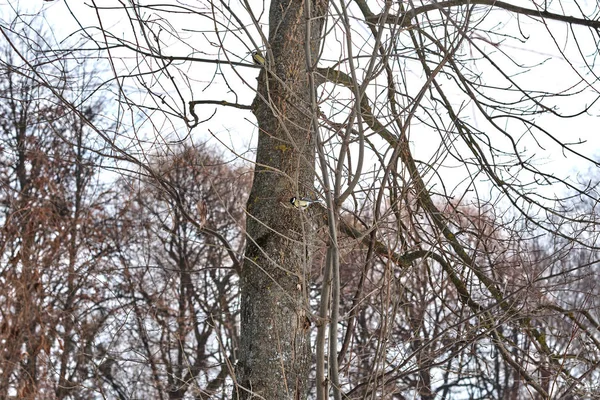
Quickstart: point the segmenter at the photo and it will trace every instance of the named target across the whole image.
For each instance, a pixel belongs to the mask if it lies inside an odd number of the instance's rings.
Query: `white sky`
[[[566,24],[553,22],[546,24],[558,42],[553,40],[543,26],[523,17],[518,19],[512,14],[502,11],[493,11],[484,22],[491,27],[503,26],[502,31],[517,35],[521,32],[527,39],[520,42],[508,39],[497,47],[476,40],[477,44],[498,55],[502,52],[510,53],[512,59],[494,56],[495,61],[508,71],[515,70],[513,62],[531,65],[531,72],[513,77],[516,81],[530,89],[537,89],[550,92],[567,90],[580,80],[574,70],[584,71],[585,64],[573,39],[573,31],[578,34],[578,44],[588,54],[597,47],[594,39],[585,28],[574,27],[572,31]],[[250,105],[254,96],[253,90],[259,70],[255,68],[221,66],[228,84],[218,74],[215,78],[215,64],[198,64],[183,70],[186,76],[175,76],[181,82],[190,78],[188,87],[181,85],[185,103],[173,103],[182,109],[189,100],[216,99]],[[227,107],[209,105],[196,108],[201,121],[216,112],[213,119],[201,125],[192,132],[194,140],[206,140],[223,149],[226,159],[235,157],[229,150],[244,158],[252,159],[257,136],[254,118],[251,112]],[[170,46],[164,53],[210,58],[217,54],[224,58],[211,31],[210,14],[204,18],[180,14],[169,18],[168,23],[180,31],[185,40],[185,46],[167,38],[165,31],[160,35]],[[557,139],[567,142],[586,141],[585,145],[576,147],[582,154],[593,159],[599,159],[600,139],[597,130],[600,105],[596,104],[587,115],[569,119],[561,119],[548,116],[539,117],[535,121],[548,128]],[[33,7],[32,14],[45,8],[48,22],[61,38],[78,29],[73,13],[83,26],[98,26],[98,16],[84,2],[76,1],[30,2],[9,1],[2,9]],[[536,159],[535,164],[562,177],[587,174],[591,164],[583,159],[562,152],[560,148],[548,138],[535,134],[536,141],[525,137],[518,144],[520,150],[525,150]],[[135,121],[135,126],[149,141],[145,146],[159,145],[164,138],[158,136],[158,129],[162,135],[176,131],[179,138],[186,137],[187,131],[175,119],[167,123],[158,112],[150,115],[154,127],[148,122]],[[103,1],[95,3],[107,8],[101,11],[102,24],[116,36],[141,40],[140,31],[132,28],[122,10],[109,10],[109,5],[120,6],[118,1]],[[433,162],[437,154],[440,135],[429,128],[423,129],[416,123],[411,129],[410,136],[417,159]],[[234,31],[223,37],[228,56],[232,61],[249,60],[248,51],[253,45],[246,32]],[[579,111],[583,103],[592,103],[598,95],[597,90],[600,86],[588,72],[585,76],[590,85],[586,93],[552,102],[564,113]],[[424,78],[419,65],[408,61],[409,90],[414,94],[419,90]],[[234,3],[252,38],[258,45],[262,45],[260,36],[239,4]],[[464,178],[453,169],[445,170],[441,167],[440,171],[447,186],[451,188]],[[471,65],[487,82],[493,82],[495,72],[482,61]],[[330,35],[324,58],[337,59],[339,34]],[[475,113],[473,104],[462,111],[461,117],[470,112],[469,120],[474,126],[487,129],[488,124]],[[454,89],[451,81],[440,76],[439,81],[450,93],[456,93],[452,100],[457,105],[467,98]],[[121,50],[112,50],[113,57],[126,56],[129,69],[137,60],[131,58],[132,53]],[[562,1],[567,14],[578,15],[571,1]],[[496,146],[505,148],[508,143],[500,136],[490,135]],[[353,35],[366,37],[369,33],[364,27],[357,25]],[[253,12],[266,23],[267,12],[255,7]],[[209,36],[216,46],[208,47],[205,40],[195,41]],[[568,56],[572,66],[567,63],[561,51]],[[592,70],[600,76],[600,68],[594,66]],[[149,96],[140,96],[139,100],[148,102]],[[164,90],[174,92],[167,82]],[[590,2],[584,2],[583,6],[596,7]],[[223,18],[217,18],[219,23],[228,24]],[[202,7],[202,2],[194,2],[195,7]],[[563,190],[557,187],[543,191]],[[505,93],[498,92],[498,96],[510,96]],[[530,2],[520,3],[524,6],[531,6]],[[258,7],[263,2],[251,2]],[[154,17],[149,13],[142,18]],[[211,12],[210,7],[202,11]],[[118,69],[124,65],[115,64]],[[522,132],[522,126],[515,131]]]

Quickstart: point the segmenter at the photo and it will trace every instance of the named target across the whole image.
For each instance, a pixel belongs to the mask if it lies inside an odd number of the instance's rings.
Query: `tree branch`
[[[503,9],[517,14],[564,22],[569,24],[590,27],[596,29],[600,29],[600,21],[558,14],[540,10],[527,8],[500,1],[490,0],[446,0],[448,1],[435,2],[418,7],[397,16],[387,15],[384,19],[382,14],[371,14],[367,16],[367,22],[373,24],[398,24],[399,20],[402,27],[408,27],[412,25],[412,19],[423,13],[444,8],[467,6],[480,5]],[[360,8],[366,7],[363,0],[358,1]]]

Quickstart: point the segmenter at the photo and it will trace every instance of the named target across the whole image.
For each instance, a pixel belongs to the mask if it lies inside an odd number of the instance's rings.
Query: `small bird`
[[[290,199],[290,203],[296,208],[302,210],[304,210],[308,208],[310,204],[315,203],[319,203],[319,200],[313,200],[305,198],[300,198],[293,197]]]
[[[258,65],[264,66],[266,62],[265,58],[264,57],[261,53],[260,51],[254,51],[252,54],[252,58],[255,64]]]

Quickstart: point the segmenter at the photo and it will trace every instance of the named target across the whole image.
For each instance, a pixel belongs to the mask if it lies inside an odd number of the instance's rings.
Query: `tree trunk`
[[[311,356],[310,348],[307,292],[307,277],[311,262],[309,245],[313,236],[308,217],[311,212],[304,212],[288,207],[290,197],[312,195],[315,178],[315,133],[311,128],[310,90],[316,90],[308,84],[305,45],[307,32],[311,35],[311,60],[317,60],[321,31],[326,11],[327,0],[318,0],[310,3],[313,11],[309,32],[303,1],[293,0],[273,0],[270,9],[270,27],[268,49],[263,52],[267,61],[259,77],[258,94],[252,107],[259,126],[259,135],[254,180],[248,202],[246,257],[241,275],[241,339],[237,372],[237,395],[240,400],[261,396],[266,399],[301,399],[306,397]]]

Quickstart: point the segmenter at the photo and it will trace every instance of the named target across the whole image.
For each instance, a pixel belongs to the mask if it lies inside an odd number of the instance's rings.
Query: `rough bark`
[[[307,23],[303,2],[295,0],[276,0],[271,3],[269,38],[265,66],[259,77],[258,93],[252,108],[260,126],[254,179],[247,207],[247,250],[241,277],[241,339],[237,372],[237,395],[239,399],[257,398],[274,399],[301,399],[306,397],[308,375],[311,358],[309,336],[310,325],[307,313],[306,287],[310,261],[311,224],[309,220],[310,213],[304,213],[286,206],[292,196],[312,195],[315,176],[315,133],[311,128],[310,91],[316,89],[308,83],[305,46]],[[327,0],[317,0],[312,3],[311,36],[311,59],[316,61]]]

